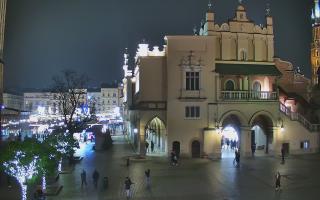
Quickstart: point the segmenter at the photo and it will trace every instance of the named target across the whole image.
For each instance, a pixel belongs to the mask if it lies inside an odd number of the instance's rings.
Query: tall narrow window
[[[186,90],[199,90],[200,88],[200,73],[198,72],[186,72]]]
[[[185,118],[188,119],[199,119],[200,117],[200,107],[198,106],[186,106],[185,109]]]

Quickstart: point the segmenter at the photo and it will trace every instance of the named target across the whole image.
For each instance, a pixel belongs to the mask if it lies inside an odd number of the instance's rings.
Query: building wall
[[[3,96],[3,106],[4,104],[5,108],[9,108],[19,110],[19,111],[23,110],[23,96],[6,93],[4,93]]]
[[[4,73],[4,69],[3,56],[4,42],[5,24],[6,10],[6,6],[7,0],[0,0],[0,58],[2,62],[0,62],[0,103],[2,103],[3,99],[3,85],[4,77],[3,79]]]
[[[221,156],[221,134],[220,129],[229,124],[235,126],[240,138],[240,150],[243,155],[251,155],[251,130],[254,125],[261,124],[270,136],[268,145],[270,154],[277,154],[285,141],[290,141],[290,153],[300,152],[300,146],[297,146],[297,142],[303,140],[309,140],[312,151],[318,148],[318,135],[313,135],[298,122],[291,121],[288,117],[280,115],[279,106],[279,99],[245,99],[233,100],[223,99],[221,91],[225,89],[224,84],[226,80],[231,79],[235,82],[235,90],[242,92],[253,90],[253,85],[257,80],[261,85],[261,91],[277,92],[276,85],[279,77],[255,74],[250,76],[220,75],[215,70],[215,63],[238,64],[236,63],[260,65],[274,65],[275,61],[279,70],[284,73],[285,78],[280,80],[283,85],[288,84],[292,81],[307,83],[302,76],[287,74],[287,65],[274,59],[273,26],[273,18],[266,14],[266,22],[264,26],[256,25],[248,19],[243,5],[239,5],[234,18],[220,26],[214,23],[214,13],[210,11],[206,13],[206,22],[197,35],[189,36],[165,36],[166,46],[162,56],[151,56],[147,44],[140,44],[136,58],[136,65],[133,76],[124,78],[124,91],[128,92],[125,96],[134,100],[132,103],[126,104],[129,131],[129,135],[134,135],[134,141],[141,154],[145,155],[144,147],[145,141],[145,129],[149,122],[156,116],[162,118],[166,127],[167,141],[167,154],[172,148],[172,143],[176,141],[180,143],[180,155],[191,156],[192,148],[192,142],[196,140],[200,142],[201,150],[201,155],[205,155],[217,157]],[[189,70],[199,72],[200,82],[198,90],[186,90],[186,77]],[[158,107],[151,104],[143,105],[143,101],[155,101],[164,98],[166,106],[159,112]],[[188,107],[200,107],[200,116],[195,118],[186,117]],[[288,133],[281,133],[282,125],[295,128],[285,128]],[[131,133],[136,127],[137,133]]]

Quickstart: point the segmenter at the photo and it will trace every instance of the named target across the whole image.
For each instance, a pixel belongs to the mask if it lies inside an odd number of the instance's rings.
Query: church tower
[[[3,102],[3,66],[4,68],[3,55],[4,40],[5,24],[6,8],[6,4],[7,0],[0,0],[0,104],[4,103]]]
[[[312,10],[312,24],[313,28],[312,33],[311,54],[311,67],[312,65],[311,73],[312,85],[315,85],[319,83],[318,77],[320,74],[320,69],[319,71],[320,63],[320,16],[320,11],[319,0],[314,0],[314,6]]]

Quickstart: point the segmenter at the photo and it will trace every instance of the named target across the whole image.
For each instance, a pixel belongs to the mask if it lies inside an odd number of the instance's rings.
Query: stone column
[[[145,126],[141,124],[140,125],[138,130],[139,142],[139,152],[140,156],[144,157],[146,155],[145,142]]]
[[[221,157],[221,134],[215,129],[208,129],[203,131],[203,139],[204,137],[203,144],[203,151],[204,155],[206,155],[211,158],[218,159],[222,158]]]
[[[216,83],[216,101],[220,101],[221,89],[221,83],[220,76],[217,72],[215,75]]]
[[[241,127],[240,140],[240,152],[242,157],[246,157],[251,156],[251,128],[249,127],[243,127],[245,126]]]

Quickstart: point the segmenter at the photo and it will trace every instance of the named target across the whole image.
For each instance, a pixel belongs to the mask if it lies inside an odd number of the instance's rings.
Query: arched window
[[[233,91],[235,88],[234,82],[232,80],[228,80],[227,82],[226,80],[225,86],[225,90],[228,91]]]
[[[254,81],[253,87],[253,91],[255,91],[260,92],[261,90],[261,86],[260,82],[256,81],[255,83]]]

